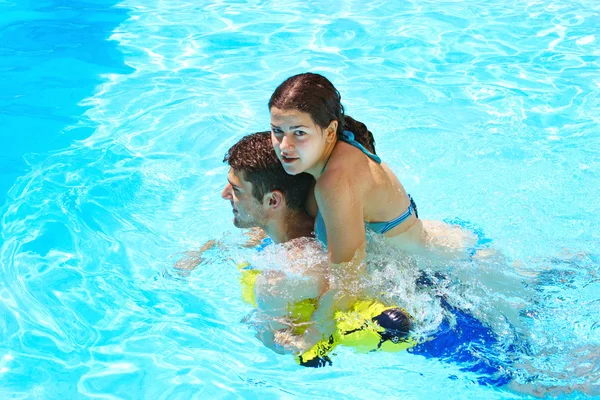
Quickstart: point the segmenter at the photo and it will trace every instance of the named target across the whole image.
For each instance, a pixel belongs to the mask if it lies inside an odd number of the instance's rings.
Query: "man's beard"
[[[238,216],[240,215],[236,215],[233,222],[235,227],[242,229],[246,229],[251,228],[258,226],[258,224],[256,221],[248,219],[244,220],[243,220]]]
[[[262,227],[267,219],[265,215],[259,215],[251,216],[247,214],[243,216],[246,218],[241,218],[241,216],[238,212],[238,214],[234,215],[234,220],[233,222],[235,227],[242,229],[247,229],[257,227]]]

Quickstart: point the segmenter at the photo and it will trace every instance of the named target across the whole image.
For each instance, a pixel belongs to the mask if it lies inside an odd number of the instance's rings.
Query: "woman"
[[[416,206],[395,175],[379,158],[375,153],[373,137],[364,124],[345,115],[340,94],[330,81],[318,74],[306,73],[290,77],[275,90],[269,102],[273,147],[286,172],[292,175],[307,172],[315,178],[314,197],[308,200],[309,212],[317,218],[315,228],[318,238],[327,246],[331,264],[347,263],[354,260],[352,266],[331,269],[332,276],[350,284],[358,279],[362,270],[360,262],[364,256],[367,228],[383,235],[396,246],[409,253],[422,253],[453,254],[466,247],[463,238],[455,236],[462,230],[439,222],[429,226],[437,233],[431,236],[418,217]]]

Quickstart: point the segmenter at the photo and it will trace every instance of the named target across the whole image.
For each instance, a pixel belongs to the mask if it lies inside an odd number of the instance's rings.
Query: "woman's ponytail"
[[[375,141],[373,135],[367,128],[365,124],[352,118],[346,114],[343,119],[344,121],[344,130],[350,131],[354,134],[355,140],[364,146],[368,150],[372,153],[376,155],[375,146]]]

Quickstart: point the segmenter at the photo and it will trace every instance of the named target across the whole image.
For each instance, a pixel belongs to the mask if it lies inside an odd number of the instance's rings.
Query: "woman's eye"
[[[277,129],[273,128],[272,130],[273,134],[277,136],[281,136],[283,135],[283,131],[281,129]]]
[[[298,130],[293,133],[297,136],[302,136],[306,134],[304,131],[303,131]]]

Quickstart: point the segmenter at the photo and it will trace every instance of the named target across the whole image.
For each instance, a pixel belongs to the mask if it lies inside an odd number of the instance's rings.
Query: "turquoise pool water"
[[[274,354],[260,344],[242,318],[251,310],[241,302],[236,262],[250,255],[236,246],[241,234],[232,227],[230,209],[219,197],[228,169],[221,163],[224,152],[244,134],[268,128],[267,100],[275,87],[289,75],[309,70],[327,75],[339,89],[349,114],[365,122],[375,135],[378,153],[395,171],[419,205],[420,216],[428,219],[461,218],[477,224],[508,259],[494,268],[504,277],[528,281],[535,295],[478,290],[479,270],[470,286],[444,286],[445,295],[470,308],[485,322],[496,327],[503,344],[516,347],[507,366],[517,381],[562,388],[599,384],[600,306],[600,140],[599,7],[595,1],[514,1],[324,2],[240,1],[205,3],[128,0],[117,4],[105,1],[0,2],[0,198],[1,204],[0,297],[0,394],[2,398],[370,398],[520,398],[523,394],[477,384],[475,375],[451,357],[433,359],[405,353],[358,355],[341,348],[332,367],[318,370],[299,368],[292,359]],[[194,250],[213,237],[224,240],[226,249],[211,253],[201,267],[185,278],[174,274],[171,267],[183,251]],[[520,303],[528,337],[517,337],[494,324],[493,317]],[[405,299],[437,314],[435,300],[403,294]],[[564,397],[585,398],[578,391]]]

